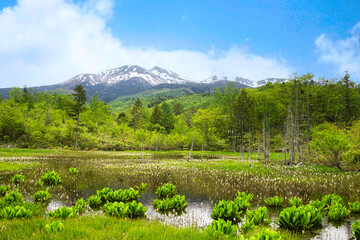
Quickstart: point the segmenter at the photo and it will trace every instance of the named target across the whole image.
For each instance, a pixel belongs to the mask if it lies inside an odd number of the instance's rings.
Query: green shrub
[[[267,228],[263,228],[261,233],[251,237],[249,240],[281,240],[283,239],[280,234],[280,232],[271,230]]]
[[[174,197],[170,198],[160,199],[156,199],[153,201],[154,207],[155,208],[158,210],[174,210],[172,209],[179,211],[184,210],[187,205],[187,201],[185,200],[185,196],[175,195]]]
[[[238,222],[241,219],[240,214],[243,212],[241,211],[240,211],[238,206],[233,201],[225,200],[221,200],[220,202],[213,207],[213,212],[211,215],[211,217],[215,220],[222,219],[226,221]]]
[[[329,209],[328,213],[329,219],[334,220],[340,220],[346,217],[350,214],[350,211],[344,206],[340,203],[338,202],[334,205],[329,206]]]
[[[355,201],[357,202],[350,202],[348,203],[350,211],[353,213],[360,213],[360,201]]]
[[[112,191],[107,193],[107,198],[106,196],[107,201],[112,202],[125,202],[138,201],[138,200],[140,197],[139,191],[132,188],[128,188],[130,189],[120,189],[116,191],[112,192]]]
[[[157,188],[156,192],[155,193],[157,194],[158,198],[166,198],[173,197],[177,192],[176,186],[170,183],[167,183],[162,186]]]
[[[322,221],[322,211],[310,205],[304,205],[306,206],[294,207],[290,207],[285,209],[281,211],[277,220],[277,224],[282,228],[297,231],[308,230],[316,226],[321,225]]]
[[[21,174],[17,174],[13,176],[12,181],[16,184],[20,183],[21,182],[25,181],[25,176]]]
[[[57,185],[62,183],[62,180],[60,176],[54,171],[46,173],[45,174],[45,175],[41,177],[41,179],[45,185]]]
[[[41,190],[35,193],[33,198],[35,202],[45,202],[50,200],[51,196],[51,195],[46,189],[45,191]]]
[[[329,194],[324,196],[323,195],[322,200],[327,206],[328,207],[332,205],[336,205],[338,203],[343,204],[343,198],[342,200],[341,196],[334,194]]]
[[[303,204],[302,199],[302,198],[293,197],[289,199],[289,205],[292,206],[298,207],[302,205]]]
[[[3,199],[3,200],[6,205],[15,204],[22,204],[23,202],[23,198],[22,194],[17,191],[18,190],[14,190],[10,192],[7,192],[4,198]]]
[[[10,190],[10,186],[8,185],[1,185],[0,188],[0,196],[4,196],[6,193],[6,192]]]
[[[121,218],[129,217],[130,218],[136,218],[143,217],[148,209],[148,207],[144,207],[141,203],[137,203],[136,201],[134,201],[127,203],[119,202],[115,202],[111,203],[109,202],[102,207],[102,210],[107,214],[111,216],[115,216]]]
[[[69,173],[73,175],[77,175],[79,173],[77,169],[73,167],[70,167],[69,169]]]
[[[57,221],[46,225],[44,228],[46,232],[51,233],[56,233],[62,231],[64,227],[63,223],[59,222],[61,221]]]
[[[218,238],[214,236],[218,236],[223,234],[230,235],[235,235],[237,231],[237,227],[236,225],[232,225],[232,222],[230,221],[226,221],[222,219],[218,219],[220,220],[216,220],[212,221],[210,225],[205,229],[204,230],[205,233],[216,238]]]
[[[85,199],[81,198],[77,200],[75,204],[75,208],[79,214],[80,214],[84,213],[86,208],[87,204],[84,200]]]
[[[267,215],[267,208],[265,207],[260,207],[256,210],[247,210],[246,213],[246,220],[253,220],[254,224],[257,225],[266,225],[270,223],[270,220],[268,220]]]
[[[283,200],[285,199],[281,198],[277,197],[279,196],[276,196],[272,197],[268,198],[270,199],[266,199],[264,200],[265,204],[271,207],[279,207],[283,205]]]
[[[102,205],[101,197],[100,197],[96,195],[89,197],[88,200],[89,206],[92,208],[96,208]]]
[[[68,208],[64,206],[61,207],[51,212],[49,212],[49,217],[60,218],[66,219],[69,218],[76,217],[77,213],[76,208],[73,206]]]
[[[355,221],[352,225],[352,227],[353,237],[358,240],[360,240],[360,221]]]
[[[3,209],[0,214],[1,218],[10,220],[16,218],[29,218],[32,216],[32,212],[26,209],[25,207],[21,206],[10,206]]]

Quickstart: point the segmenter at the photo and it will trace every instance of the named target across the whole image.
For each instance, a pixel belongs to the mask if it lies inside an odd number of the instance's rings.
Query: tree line
[[[347,72],[341,80],[314,79],[314,75],[292,76],[287,82],[266,85],[255,89],[245,88],[238,90],[231,81],[227,86],[212,93],[209,103],[205,107],[197,108],[188,105],[186,101],[180,102],[177,98],[156,103],[149,107],[144,106],[140,98],[128,109],[120,113],[112,112],[108,105],[99,99],[96,94],[87,102],[85,89],[80,85],[75,88],[73,94],[64,94],[44,92],[34,92],[29,89],[12,88],[9,99],[0,99],[0,140],[3,145],[31,148],[61,148],[118,150],[223,150],[238,152],[243,160],[256,152],[256,157],[268,163],[271,153],[277,153],[284,164],[297,164],[308,161],[314,161],[336,167],[357,169],[360,161],[360,145],[358,144],[360,136],[360,99],[359,86],[350,80],[350,76]]]

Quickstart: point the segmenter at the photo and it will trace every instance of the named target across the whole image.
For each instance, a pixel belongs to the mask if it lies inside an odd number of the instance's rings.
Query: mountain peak
[[[183,84],[192,81],[190,78],[184,77],[176,73],[166,69],[162,68],[158,66],[156,66],[151,69],[148,71],[155,75],[161,78],[166,80],[168,83],[175,84]]]

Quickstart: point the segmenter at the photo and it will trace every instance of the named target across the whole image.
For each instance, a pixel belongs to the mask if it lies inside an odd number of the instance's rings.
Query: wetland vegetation
[[[39,239],[52,238],[91,238],[95,236],[102,238],[114,238],[137,239],[144,237],[157,239],[161,238],[202,239],[225,238],[256,239],[270,235],[275,239],[292,239],[331,238],[337,236],[346,239],[358,231],[356,220],[359,220],[358,209],[358,202],[360,198],[360,173],[321,166],[281,166],[275,158],[267,165],[255,160],[241,160],[239,154],[206,152],[202,161],[200,152],[193,151],[194,160],[186,161],[188,152],[144,152],[117,152],[54,150],[43,153],[32,150],[22,150],[12,149],[14,156],[2,157],[1,161],[8,164],[25,165],[22,169],[1,172],[0,177],[2,194],[1,205],[2,227],[0,233],[2,239],[15,238],[32,239],[34,232]],[[274,207],[264,207],[267,199],[283,198],[282,206]],[[25,176],[24,182],[17,184],[11,180],[17,173]],[[53,177],[58,184],[40,185],[36,183]],[[79,172],[75,176],[68,170],[75,167]],[[109,231],[105,233],[101,226],[108,224]],[[10,149],[1,149],[0,152],[8,153]],[[94,205],[91,198],[96,198],[98,202]],[[292,216],[300,218],[293,223],[289,219],[295,220]],[[15,230],[21,225],[24,231]],[[133,217],[141,219],[133,220],[125,220]],[[74,225],[77,229],[69,230]],[[174,210],[162,211],[168,208]]]

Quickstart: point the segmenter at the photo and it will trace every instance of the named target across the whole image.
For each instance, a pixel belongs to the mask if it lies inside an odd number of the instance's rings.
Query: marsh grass
[[[95,216],[91,215],[85,215],[83,216],[71,219],[62,220],[63,228],[61,232],[48,233],[45,229],[45,226],[52,223],[53,219],[38,218],[34,218],[30,220],[22,220],[2,221],[2,226],[0,229],[0,239],[85,239],[200,239],[211,239],[199,230],[191,228],[178,228],[162,224],[158,222],[150,222],[146,220],[128,220],[104,216],[99,215]]]
[[[31,162],[0,162],[0,172],[15,171],[17,171],[25,169],[36,166],[40,165],[39,164],[34,162],[30,163]]]

